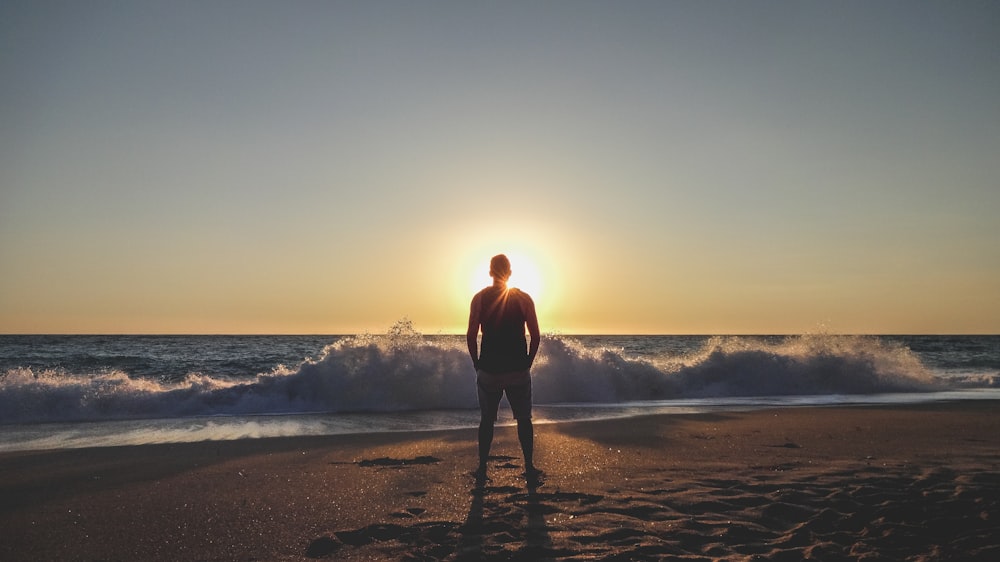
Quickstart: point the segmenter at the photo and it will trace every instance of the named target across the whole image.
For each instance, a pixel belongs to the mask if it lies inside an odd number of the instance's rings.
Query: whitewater
[[[474,427],[478,420],[474,373],[463,336],[423,335],[403,320],[386,333],[345,336],[0,336],[0,451],[263,437]],[[536,422],[540,423],[637,415],[810,405],[892,403],[1000,397],[1000,336],[854,336],[823,334],[784,336],[573,336],[546,334],[532,372]]]

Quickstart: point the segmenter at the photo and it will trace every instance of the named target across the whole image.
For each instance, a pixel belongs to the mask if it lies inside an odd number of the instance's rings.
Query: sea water
[[[464,336],[420,334],[405,320],[384,334],[332,336],[0,336],[0,451],[307,435],[470,428],[478,424],[475,379]],[[813,405],[902,403],[1000,398],[1000,336],[853,336],[826,334],[781,336],[581,336],[546,334],[532,372],[536,423],[634,416],[651,413],[683,413]],[[509,411],[503,403],[500,423],[511,423]]]

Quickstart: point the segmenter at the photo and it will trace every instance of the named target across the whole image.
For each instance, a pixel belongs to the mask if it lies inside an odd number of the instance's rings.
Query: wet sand
[[[476,466],[475,430],[253,440],[0,454],[0,560],[805,560],[1000,560],[1000,402],[984,401],[886,407],[809,408],[678,416],[654,416],[622,420],[536,426],[537,464],[546,472],[540,487],[525,482],[514,427],[498,427],[488,481],[477,484],[471,472]]]

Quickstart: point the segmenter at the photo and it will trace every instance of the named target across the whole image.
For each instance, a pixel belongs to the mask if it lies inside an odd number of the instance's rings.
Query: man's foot
[[[529,484],[540,484],[544,475],[544,472],[536,467],[530,465],[525,471],[523,475]]]
[[[487,473],[487,467],[485,464],[481,464],[476,470],[472,472],[477,487],[482,487],[489,479]]]

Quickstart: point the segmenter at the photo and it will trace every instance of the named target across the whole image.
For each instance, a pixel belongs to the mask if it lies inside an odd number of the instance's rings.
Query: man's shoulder
[[[526,292],[520,289],[516,288],[512,288],[510,291],[512,297],[517,299],[523,302],[529,303],[533,303],[533,300],[530,295]]]
[[[484,301],[484,300],[488,302],[496,297],[491,294],[493,288],[488,286],[476,292],[472,299],[472,303],[475,304]]]

